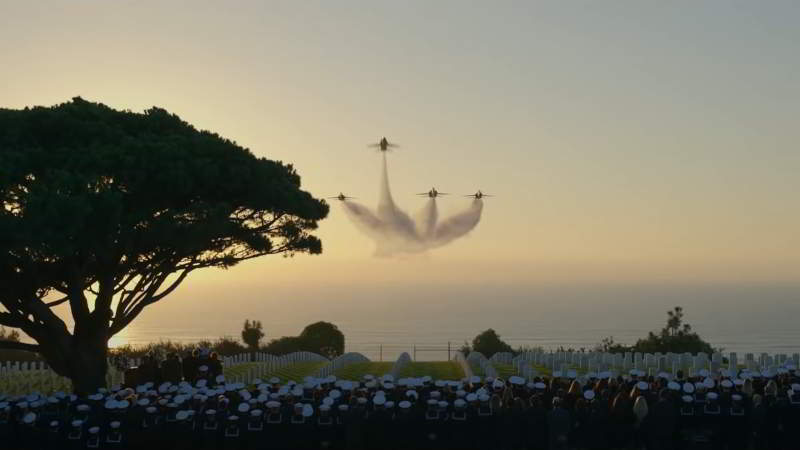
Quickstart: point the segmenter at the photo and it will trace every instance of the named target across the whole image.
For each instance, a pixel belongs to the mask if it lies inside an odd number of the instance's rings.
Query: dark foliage
[[[501,339],[499,335],[493,329],[489,329],[479,334],[473,339],[472,346],[472,350],[479,352],[488,358],[489,358],[496,353],[501,352],[513,352],[512,347]]]
[[[250,349],[254,351],[258,350],[260,341],[265,335],[263,331],[261,322],[256,320],[250,321],[246,320],[243,326],[243,329],[241,333],[242,340]]]
[[[38,343],[0,342],[0,348],[39,351],[57,373],[84,383],[75,389],[90,392],[104,383],[108,339],[123,329],[147,307],[166,297],[194,270],[210,267],[227,268],[241,261],[270,254],[321,253],[321,242],[309,233],[328,212],[328,205],[300,189],[300,178],[290,165],[255,157],[250,151],[211,132],[198,130],[162,108],[151,108],[142,114],[116,110],[77,98],[61,105],[20,110],[0,109],[0,235],[1,325],[20,329]],[[73,331],[51,309],[58,304],[67,304],[75,324]]]

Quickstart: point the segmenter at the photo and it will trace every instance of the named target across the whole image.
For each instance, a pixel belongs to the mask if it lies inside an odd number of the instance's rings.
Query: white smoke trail
[[[343,202],[343,207],[348,216],[362,232],[376,241],[376,256],[390,256],[406,253],[419,253],[435,247],[440,247],[466,234],[477,226],[481,216],[483,204],[481,200],[473,201],[470,208],[438,223],[438,210],[435,198],[431,198],[413,221],[407,213],[399,209],[393,200],[389,184],[386,157],[384,152],[382,160],[382,172],[378,206],[375,213],[363,205],[349,200]]]

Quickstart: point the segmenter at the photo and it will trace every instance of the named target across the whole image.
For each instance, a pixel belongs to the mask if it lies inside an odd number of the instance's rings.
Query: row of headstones
[[[398,378],[401,372],[404,368],[406,366],[411,362],[411,356],[406,352],[402,352],[398,357],[396,361],[393,365],[389,373],[396,379]]]
[[[320,378],[332,375],[337,371],[344,367],[358,363],[367,362],[371,361],[367,357],[360,353],[356,352],[348,352],[336,357],[327,364],[318,370],[316,377]]]
[[[467,361],[472,365],[476,365],[481,368],[485,377],[497,377],[497,372],[491,361],[485,357],[482,353],[473,351],[469,353],[467,357]]]
[[[223,358],[223,363],[225,367],[231,367],[242,364],[253,362],[253,358],[257,363],[277,364],[278,366],[303,362],[319,362],[328,361],[328,358],[312,352],[302,351],[298,352],[293,352],[285,355],[277,356],[260,352],[256,353],[254,358],[249,353],[230,356]]]
[[[674,373],[678,370],[682,369],[696,372],[703,369],[714,371],[725,369],[733,370],[738,368],[742,365],[751,370],[766,368],[772,369],[790,364],[800,365],[800,354],[796,353],[790,356],[785,354],[770,355],[764,352],[757,357],[752,353],[746,353],[744,363],[740,364],[737,353],[733,352],[729,353],[727,364],[722,353],[714,353],[710,355],[703,353],[692,354],[688,353],[623,353],[583,352],[550,352],[536,351],[519,354],[515,359],[529,364],[548,368],[554,370],[561,370],[565,367],[570,368],[576,367],[587,371],[594,372],[616,369],[621,370],[639,369],[646,371],[652,370]]]

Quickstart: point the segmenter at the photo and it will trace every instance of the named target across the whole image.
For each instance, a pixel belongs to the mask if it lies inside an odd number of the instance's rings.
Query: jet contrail
[[[397,207],[392,197],[389,183],[386,156],[383,152],[381,181],[378,205],[375,213],[365,206],[353,201],[342,201],[343,207],[348,216],[362,232],[376,241],[376,256],[390,256],[398,254],[423,252],[429,249],[442,246],[466,234],[477,226],[482,214],[483,202],[479,199],[474,200],[468,209],[439,222],[438,210],[435,198],[430,198],[424,207],[416,216],[415,222],[408,214]]]

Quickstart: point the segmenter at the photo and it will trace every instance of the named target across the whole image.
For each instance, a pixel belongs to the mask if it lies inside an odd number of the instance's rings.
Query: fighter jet
[[[481,199],[484,197],[491,197],[494,195],[490,195],[482,193],[479,189],[476,194],[467,195],[464,197],[472,197],[476,199]]]
[[[340,201],[344,201],[348,199],[355,199],[355,197],[353,197],[345,196],[343,193],[339,192],[341,193],[337,196],[332,197],[328,197],[328,199],[337,199]]]
[[[395,148],[399,146],[397,145],[389,142],[386,137],[384,137],[377,143],[369,145],[370,148],[379,148],[381,152],[385,152],[389,150],[391,148]]]
[[[416,195],[423,196],[427,196],[431,198],[435,198],[441,195],[450,195],[447,193],[440,192],[435,189],[436,188],[431,188],[431,190],[427,192],[421,193],[416,194]]]

